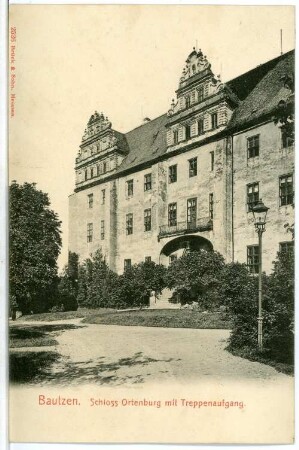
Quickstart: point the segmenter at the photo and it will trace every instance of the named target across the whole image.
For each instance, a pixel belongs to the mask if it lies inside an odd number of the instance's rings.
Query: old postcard
[[[230,444],[292,444],[294,440],[294,100],[294,6],[112,5],[10,5],[9,18],[9,237],[10,241],[9,294],[9,414],[10,442]]]

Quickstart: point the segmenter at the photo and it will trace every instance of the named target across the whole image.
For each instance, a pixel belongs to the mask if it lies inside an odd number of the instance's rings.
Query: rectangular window
[[[129,180],[126,182],[127,186],[127,196],[129,197],[133,196],[133,179]]]
[[[100,174],[100,165],[97,165],[97,176],[101,175]]]
[[[172,203],[168,205],[168,225],[171,226],[176,226],[177,224],[177,203]]]
[[[189,177],[193,177],[197,175],[197,157],[195,158],[193,158],[189,160]]]
[[[191,129],[190,125],[186,125],[185,128],[185,138],[186,140],[190,139],[191,135]]]
[[[212,129],[216,129],[218,125],[218,122],[217,113],[213,113],[212,115],[211,113],[211,127]]]
[[[177,255],[175,254],[173,254],[169,256],[169,264],[171,264],[175,261],[177,260]]]
[[[188,108],[190,107],[190,96],[186,96],[185,99],[185,107]]]
[[[197,215],[197,200],[196,198],[192,198],[187,200],[187,227],[188,229],[192,229],[196,227]]]
[[[198,93],[198,102],[202,102],[204,99],[204,87],[202,86],[200,86],[197,91]]]
[[[199,119],[198,122],[198,135],[200,135],[204,134],[204,121],[203,119]]]
[[[126,215],[126,234],[128,235],[132,235],[133,233],[133,215],[134,214],[130,213]]]
[[[210,161],[211,171],[214,171],[214,151],[210,152]]]
[[[88,197],[88,204],[89,208],[93,208],[93,194],[89,194]]]
[[[178,143],[178,130],[174,130],[173,133],[173,143],[176,144]]]
[[[283,242],[279,243],[279,250],[281,253],[294,254],[294,241],[289,241],[287,242]]]
[[[104,220],[101,220],[101,240],[104,240],[105,238],[105,224]]]
[[[103,164],[103,173],[105,174],[107,171],[107,164],[105,161]]]
[[[105,202],[105,189],[104,189],[101,191],[102,195],[102,203],[104,206]]]
[[[257,135],[247,138],[247,157],[248,159],[259,156],[259,135]]]
[[[247,265],[250,272],[250,273],[254,274],[258,274],[259,272],[259,246],[257,245],[253,245],[251,246],[247,246]]]
[[[287,148],[293,145],[294,143],[294,139],[293,134],[292,132],[290,136],[290,133],[287,131],[282,129],[281,132],[282,148]]]
[[[144,231],[150,231],[151,229],[151,208],[144,210]]]
[[[151,261],[151,256],[146,256],[145,259],[145,263],[150,263]]]
[[[152,189],[152,175],[150,174],[146,174],[144,177],[144,191],[147,191]]]
[[[177,165],[171,165],[173,166],[169,166],[169,183],[173,183],[177,181]]]
[[[125,259],[124,262],[124,269],[125,271],[131,268],[132,267],[131,260],[132,259]]]
[[[87,226],[87,242],[92,242],[93,238],[93,223],[88,223]]]
[[[252,207],[256,205],[258,203],[259,199],[259,183],[257,182],[258,183],[254,183],[247,185],[247,211],[250,212],[252,211]]]
[[[290,174],[289,175],[285,175],[280,177],[279,180],[279,186],[280,206],[282,206],[292,204],[293,204],[294,195],[293,182],[293,176],[294,175]]]
[[[90,177],[93,178],[94,174],[94,170],[92,167],[90,170]]]
[[[212,221],[214,217],[214,195],[215,194],[211,193],[209,195],[209,217]]]

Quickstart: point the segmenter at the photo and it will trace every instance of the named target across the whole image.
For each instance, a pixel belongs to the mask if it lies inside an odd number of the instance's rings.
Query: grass
[[[107,314],[98,313],[84,318],[83,323],[112,325],[131,326],[159,327],[172,328],[216,329],[231,329],[231,324],[224,313],[216,312],[210,312],[206,313],[189,310],[180,310],[163,309],[159,310],[139,310],[118,312],[114,312]]]
[[[235,356],[238,356],[247,359],[247,360],[262,363],[270,366],[274,368],[279,372],[289,375],[294,375],[294,364],[287,363],[276,360],[266,356],[268,354],[262,354],[257,352],[253,352],[252,349],[247,348],[239,349],[233,349],[230,345],[225,349]]]
[[[67,320],[71,319],[82,318],[94,315],[99,313],[99,309],[94,309],[80,308],[76,311],[55,312],[35,314],[22,316],[19,318],[17,322],[36,321],[48,321]],[[101,310],[101,314],[113,312],[115,310],[102,308]]]
[[[44,351],[37,352],[15,352],[10,354],[9,359],[9,374],[10,382],[15,383],[22,383],[35,382],[41,378],[45,377],[49,369],[54,362],[58,361],[60,357],[58,353],[54,352]]]
[[[22,324],[10,327],[9,334],[9,347],[12,348],[46,347],[50,346],[54,346],[58,343],[53,337],[63,330],[73,328],[78,328],[74,325],[69,325],[65,324],[61,325],[52,325],[30,326]],[[53,336],[49,336],[50,333]]]

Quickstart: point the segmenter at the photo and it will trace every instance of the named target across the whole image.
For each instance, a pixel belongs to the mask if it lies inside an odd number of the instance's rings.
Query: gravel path
[[[226,380],[258,380],[267,382],[292,378],[278,372],[273,368],[269,366],[234,356],[225,350],[227,339],[229,335],[229,330],[209,330],[156,328],[82,324],[83,326],[73,330],[66,330],[56,338],[59,344],[54,349],[63,357],[52,366],[48,377],[43,382],[47,384],[79,384],[91,382],[95,384],[108,385],[126,385],[162,381],[181,383],[185,384],[193,381]]]

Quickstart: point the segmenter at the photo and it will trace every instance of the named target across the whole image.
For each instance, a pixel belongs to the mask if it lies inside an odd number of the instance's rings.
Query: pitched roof
[[[283,84],[281,79],[284,75],[294,73],[294,50],[269,61],[227,82],[226,85],[233,94],[238,97],[240,103],[235,110],[227,128],[228,131],[233,128],[237,128],[253,121],[257,121],[266,114],[269,113],[275,109],[279,101],[288,97],[290,92]],[[117,173],[122,172],[148,162],[149,163],[159,157],[166,153],[167,148],[166,139],[166,133],[167,113],[159,117],[144,124],[123,135],[123,147],[129,152],[119,167]]]
[[[167,115],[165,114],[140,126],[125,134],[125,137],[130,150],[128,154],[119,167],[117,172],[121,172],[125,170],[153,160],[165,153],[167,148],[166,143],[166,132],[165,125],[167,122]]]
[[[266,63],[228,83],[232,90],[239,93],[243,100],[235,110],[228,126],[228,129],[241,126],[252,121],[256,121],[260,118],[272,113],[276,108],[280,100],[286,100],[290,94],[290,90],[283,85],[282,77],[286,75],[291,75],[294,71],[294,50]]]

